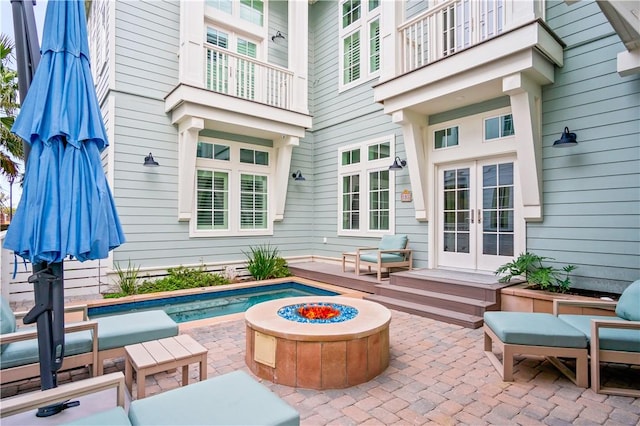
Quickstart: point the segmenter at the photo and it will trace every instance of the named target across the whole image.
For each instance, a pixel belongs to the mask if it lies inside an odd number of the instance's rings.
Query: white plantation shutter
[[[380,39],[379,20],[377,19],[369,24],[369,72],[372,73],[378,71],[380,68]]]

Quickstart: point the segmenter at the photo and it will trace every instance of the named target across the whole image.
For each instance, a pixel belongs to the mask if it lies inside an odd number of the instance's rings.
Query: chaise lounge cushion
[[[600,350],[607,350],[635,352],[640,352],[640,330],[605,328],[601,328],[599,334]],[[596,316],[568,314],[563,314],[558,316],[562,321],[579,330],[587,336],[591,336],[591,320],[595,319],[599,320],[608,321],[616,320],[623,321],[622,319],[610,316]]]
[[[553,315],[544,313],[500,312],[484,312],[484,322],[496,335],[503,343],[536,346],[575,348],[586,348],[588,341],[586,335],[579,330],[561,321]]]
[[[178,326],[163,310],[153,310],[151,311],[142,311],[126,314],[101,317],[95,319],[98,323],[98,347],[99,351],[123,347],[127,345],[153,340],[171,337],[178,335]]]
[[[640,280],[636,280],[625,289],[621,295],[616,307],[616,315],[621,318],[630,321],[640,321]]]
[[[3,369],[35,363],[39,362],[38,342],[36,338],[31,340],[18,341],[6,345],[6,349],[0,354],[0,368]],[[65,334],[64,351],[65,356],[75,355],[90,352],[92,351],[92,331],[81,331]]]
[[[237,371],[132,402],[129,409],[129,419],[133,425],[252,425],[258,424],[265,425],[294,426],[299,424],[299,413],[264,386],[256,381],[243,371]]]

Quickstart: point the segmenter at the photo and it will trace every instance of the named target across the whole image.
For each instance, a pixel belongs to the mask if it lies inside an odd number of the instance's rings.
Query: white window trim
[[[490,143],[507,139],[508,138],[515,138],[516,134],[514,117],[510,111],[506,113],[496,114],[489,116],[483,117],[482,122],[482,137],[483,143]],[[500,136],[496,138],[486,139],[486,121],[492,119],[498,118],[498,119],[511,114],[513,123],[514,131],[513,135],[504,136]],[[503,129],[499,129],[500,133]]]
[[[383,55],[382,48],[382,40],[380,40],[380,65],[379,69],[373,72],[369,72],[369,45],[370,41],[369,24],[376,19],[381,19],[381,4],[372,11],[368,11],[368,0],[361,0],[361,13],[360,18],[346,27],[342,29],[342,5],[346,0],[341,0],[338,5],[338,9],[339,47],[339,56],[338,60],[339,70],[339,93],[360,85],[378,77],[382,68]],[[344,68],[343,64],[344,58],[344,39],[359,30],[360,32],[360,78],[348,83],[344,83]]]
[[[337,236],[379,237],[386,235],[391,235],[395,233],[395,173],[389,171],[389,230],[369,230],[369,202],[370,190],[369,173],[373,171],[387,170],[395,157],[395,134],[385,136],[342,147],[338,151],[338,178],[337,203],[338,209]],[[346,175],[353,175],[358,173],[360,177],[360,230],[342,229],[343,196],[342,187],[342,177]],[[368,160],[368,146],[389,142],[390,146],[390,157],[376,160]],[[360,162],[355,164],[342,165],[342,152],[360,148]]]
[[[268,34],[267,34],[269,26],[268,17],[269,16],[268,1],[264,1],[263,20],[263,25],[260,26],[240,18],[239,6],[239,2],[234,1],[231,14],[222,11],[210,6],[205,3],[205,17],[206,25],[213,25],[217,27],[223,28],[227,31],[240,33],[245,37],[257,39],[262,43],[266,42]]]
[[[225,172],[229,172],[229,228],[225,230],[197,230],[197,182],[194,182],[194,190],[192,210],[194,215],[190,221],[190,237],[195,238],[227,237],[236,236],[258,236],[273,235],[273,213],[275,206],[275,193],[274,189],[275,175],[275,151],[271,147],[244,143],[208,137],[198,137],[198,142],[226,145],[230,147],[231,161],[219,160],[196,157],[196,168],[193,173],[193,179],[196,180],[198,169]],[[240,229],[240,174],[248,174],[266,176],[268,193],[267,202],[267,227],[263,229]],[[240,148],[269,152],[269,166],[240,163]]]

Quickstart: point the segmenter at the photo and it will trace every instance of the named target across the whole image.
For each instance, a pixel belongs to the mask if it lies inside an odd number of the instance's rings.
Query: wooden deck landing
[[[482,327],[484,311],[500,310],[500,290],[515,283],[504,284],[498,282],[494,275],[469,271],[461,271],[421,269],[391,273],[389,278],[377,281],[375,274],[367,275],[356,275],[352,264],[348,264],[345,273],[339,263],[317,262],[294,263],[289,265],[291,272],[297,276],[369,293],[364,299],[375,301],[391,308],[471,328]]]

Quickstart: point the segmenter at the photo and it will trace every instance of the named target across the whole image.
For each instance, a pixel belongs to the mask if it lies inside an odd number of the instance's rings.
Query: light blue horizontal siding
[[[527,249],[541,255],[555,258],[557,267],[569,263],[579,266],[572,280],[576,286],[586,288],[605,288],[619,292],[630,282],[640,277],[640,82],[639,76],[621,77],[616,73],[617,55],[624,47],[595,3],[584,1],[567,6],[564,2],[550,3],[547,12],[548,22],[566,44],[564,67],[556,69],[554,84],[543,87],[543,142],[544,222],[527,226]],[[578,146],[566,149],[552,149],[553,141],[559,138],[565,126],[577,134]]]

